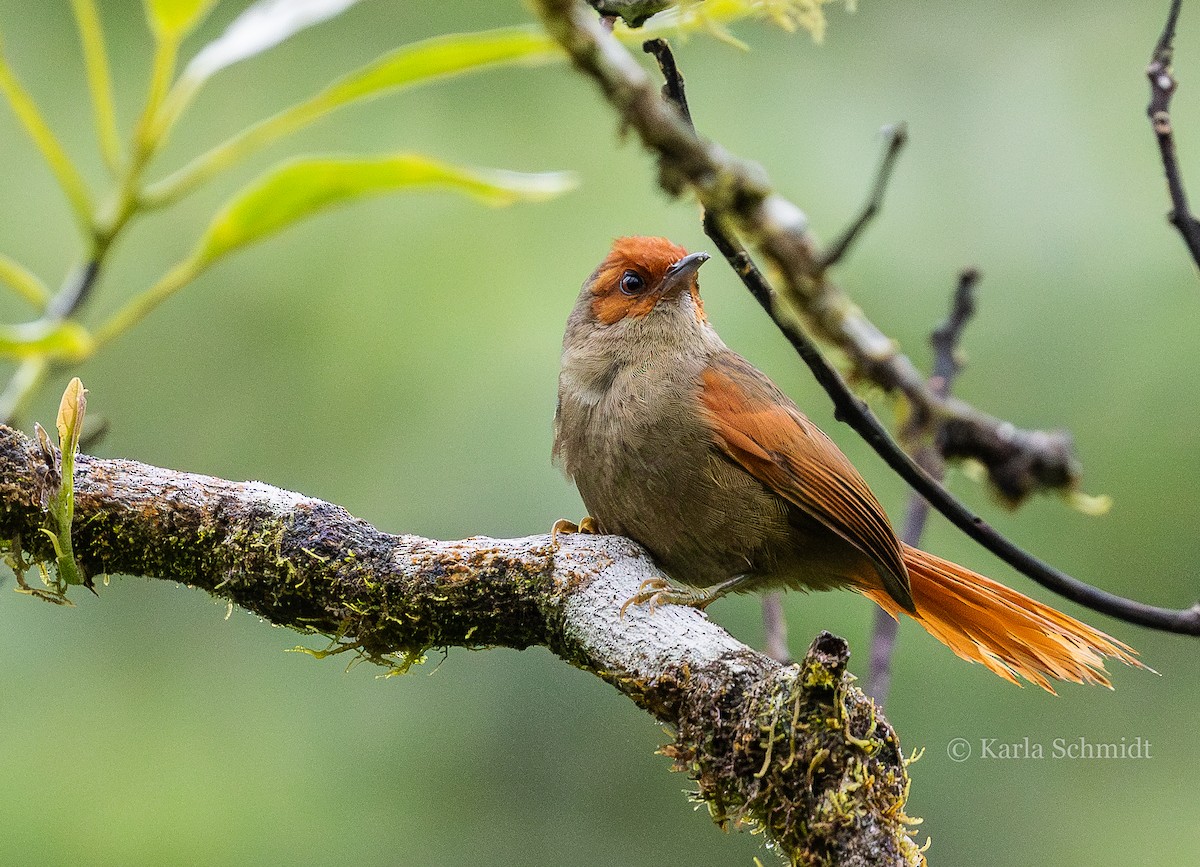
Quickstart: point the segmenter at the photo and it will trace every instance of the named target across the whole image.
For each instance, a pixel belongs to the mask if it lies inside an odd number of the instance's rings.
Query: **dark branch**
[[[966,269],[961,273],[948,316],[929,336],[934,352],[930,387],[944,398],[949,395],[955,379],[961,370],[958,348],[963,330],[975,311],[974,289],[980,277],[978,270]],[[898,621],[881,609],[876,609],[870,655],[867,691],[881,707],[885,702],[890,688],[891,662],[898,631]],[[940,427],[935,424],[933,430],[921,430],[911,426],[907,437],[917,444],[913,450],[914,461],[940,483],[944,476],[945,462],[938,445]],[[906,544],[918,547],[929,513],[929,502],[915,493],[909,497],[900,537]]]
[[[63,320],[73,315],[86,303],[98,279],[100,270],[99,263],[95,260],[91,260],[81,267],[67,280],[59,291],[50,301],[46,310],[46,317],[57,320]]]
[[[981,276],[977,269],[971,268],[962,271],[952,300],[950,312],[945,321],[930,334],[930,343],[934,353],[930,387],[944,397],[949,395],[954,380],[961,371],[961,363],[958,356],[958,350],[963,330],[975,313],[975,288]]]
[[[643,42],[643,52],[654,55],[664,79],[662,94],[664,99],[675,106],[679,110],[688,126],[694,131],[695,128],[686,96],[685,80],[676,62],[672,51],[666,40],[659,38]]]
[[[544,645],[566,662],[602,678],[676,732],[674,742],[662,750],[695,780],[718,825],[760,826],[791,862],[866,866],[922,864],[903,812],[909,780],[896,734],[845,670],[849,652],[843,640],[822,632],[799,666],[784,667],[740,643],[694,608],[666,605],[652,613],[636,605],[620,616],[621,603],[658,572],[644,551],[625,538],[576,534],[561,537],[556,549],[546,535],[508,541],[481,537],[447,542],[384,533],[337,506],[256,482],[238,483],[120,460],[77,456],[73,545],[85,575],[120,573],[184,582],[292,629],[333,637],[329,652],[349,651],[403,669],[433,648]],[[53,482],[46,455],[21,433],[0,426],[0,535],[7,558],[19,571],[54,561],[50,539],[42,533],[44,493]]]
[[[818,266],[822,272],[840,262],[861,233],[877,215],[881,208],[884,195],[899,156],[908,139],[906,125],[902,122],[885,128],[887,144],[871,190],[860,214],[837,240],[831,244],[822,257]]]
[[[889,389],[900,389],[917,410],[945,422],[947,457],[965,457],[964,443],[971,442],[970,456],[986,460],[993,475],[1007,467],[1044,485],[1056,480],[1068,488],[1075,471],[1068,446],[1064,462],[1062,438],[1040,432],[1026,432],[1029,444],[1013,437],[1013,426],[983,414],[956,400],[938,398],[908,359],[817,270],[817,255],[802,211],[770,189],[762,173],[698,137],[677,107],[664,101],[628,51],[601,29],[589,11],[574,0],[537,0],[547,31],[562,44],[580,70],[595,79],[623,119],[660,158],[660,182],[670,194],[692,189],[705,207],[705,230],[832,399],[838,419],[846,422],[911,486],[969,537],[1048,589],[1092,609],[1126,621],[1169,632],[1200,636],[1200,602],[1187,609],[1167,609],[1130,600],[1085,584],[1012,543],[964,505],[912,460],[802,331],[778,312],[774,293],[739,242],[724,228],[727,221],[753,237],[786,280],[790,299],[823,332],[849,353],[861,372]],[[993,462],[1003,453],[1010,457],[1000,468]]]
[[[1181,7],[1181,0],[1172,0],[1167,21],[1152,54],[1146,73],[1150,84],[1151,96],[1147,111],[1158,144],[1173,208],[1168,218],[1180,233],[1196,265],[1200,268],[1200,226],[1190,210],[1177,157],[1170,111],[1170,103],[1177,87],[1172,68],[1175,30]]]
[[[872,697],[879,707],[885,707],[890,688],[892,659],[898,636],[899,622],[881,608],[876,607],[874,612],[867,684],[864,690]],[[909,500],[905,526],[902,535],[907,542],[908,528],[914,525],[914,504],[924,500],[914,495]],[[922,530],[925,517],[920,517]]]

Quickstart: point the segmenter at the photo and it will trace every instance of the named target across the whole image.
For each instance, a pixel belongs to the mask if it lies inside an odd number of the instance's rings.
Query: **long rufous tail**
[[[1078,683],[1098,684],[1111,688],[1103,665],[1105,656],[1145,669],[1132,648],[1100,631],[1005,586],[958,565],[904,544],[903,553],[917,614],[911,615],[923,628],[965,660],[981,663],[998,675],[1017,684],[1017,674],[1053,693],[1048,677]],[[903,611],[884,589],[868,588],[861,590],[895,618]]]

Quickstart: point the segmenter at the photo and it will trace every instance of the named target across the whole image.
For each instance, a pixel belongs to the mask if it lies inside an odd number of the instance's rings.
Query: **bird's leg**
[[[629,606],[649,603],[650,614],[660,605],[668,604],[683,605],[703,610],[714,601],[729,593],[749,589],[761,576],[744,574],[707,588],[673,586],[663,577],[647,579],[640,584],[637,593],[623,604],[620,612],[622,616]]]
[[[600,534],[599,526],[593,517],[586,516],[577,524],[566,519],[558,519],[553,525],[550,532],[550,542],[552,550],[557,550],[559,545],[558,534],[571,534],[575,533],[594,534]]]

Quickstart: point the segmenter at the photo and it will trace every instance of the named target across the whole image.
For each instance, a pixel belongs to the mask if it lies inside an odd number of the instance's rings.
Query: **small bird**
[[[896,617],[903,611],[957,654],[1016,684],[1018,675],[1052,692],[1049,678],[1110,686],[1102,659],[1108,656],[1139,667],[1135,650],[1096,629],[963,567],[902,543],[866,482],[836,445],[766,376],[726,346],[705,316],[696,272],[710,256],[686,251],[663,237],[620,238],[582,287],[565,329],[555,420],[554,459],[578,488],[589,515],[582,527],[630,537],[645,547],[676,587],[663,580],[648,581],[627,604],[685,604],[702,608],[727,593],[782,588],[809,590],[855,589]]]

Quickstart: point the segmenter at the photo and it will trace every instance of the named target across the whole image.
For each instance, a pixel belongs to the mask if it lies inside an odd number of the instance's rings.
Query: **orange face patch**
[[[687,255],[687,251],[667,239],[658,237],[624,237],[616,240],[609,254],[598,268],[592,284],[592,313],[600,323],[610,325],[625,318],[640,318],[653,310],[660,297],[658,289],[669,268]],[[699,318],[703,317],[697,282],[693,280],[688,290],[696,302]]]

